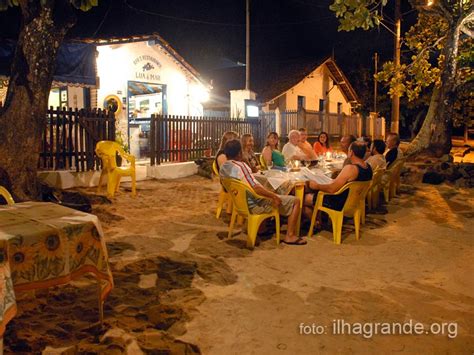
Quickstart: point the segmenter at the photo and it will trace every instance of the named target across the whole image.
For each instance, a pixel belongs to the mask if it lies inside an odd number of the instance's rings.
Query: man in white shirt
[[[228,160],[222,165],[219,171],[219,175],[223,178],[231,178],[239,180],[247,184],[259,195],[265,197],[265,199],[257,198],[251,195],[247,195],[247,199],[248,207],[251,213],[258,214],[267,213],[272,211],[272,206],[278,206],[280,215],[287,216],[288,218],[287,233],[282,242],[286,244],[297,245],[303,245],[307,243],[304,239],[296,236],[296,226],[299,215],[300,208],[299,201],[294,196],[282,195],[278,195],[262,186],[254,177],[250,168],[247,164],[242,161],[242,153],[240,140],[231,140],[226,143],[224,147],[224,152]]]
[[[306,155],[301,149],[298,145],[300,142],[300,135],[299,131],[295,130],[291,130],[289,133],[288,138],[289,138],[289,142],[285,144],[282,150],[282,153],[285,158],[285,160],[307,160],[307,156]]]
[[[377,139],[373,141],[371,148],[371,156],[366,159],[366,162],[370,165],[371,165],[373,172],[377,169],[385,169],[386,167],[386,163],[385,156],[382,154],[385,152],[386,146],[385,142],[382,140]]]

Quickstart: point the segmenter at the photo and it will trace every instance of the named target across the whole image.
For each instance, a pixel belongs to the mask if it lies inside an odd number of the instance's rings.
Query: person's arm
[[[262,150],[262,154],[265,161],[267,165],[268,166],[272,161],[272,151],[270,147],[268,146],[267,146]]]
[[[276,194],[270,191],[261,185],[259,184],[253,187],[254,191],[258,194],[262,196],[272,200],[274,205],[278,206],[281,204],[281,200],[279,196]]]
[[[314,190],[317,190],[329,193],[334,193],[344,186],[347,182],[352,181],[356,177],[357,171],[357,167],[353,165],[347,165],[339,174],[336,179],[334,179],[332,183],[328,184],[319,184],[313,181],[309,181],[309,187]]]
[[[220,154],[217,158],[217,163],[219,167],[222,167],[223,165],[227,160],[227,158],[225,154]]]
[[[301,155],[298,155],[297,160],[314,160],[314,153],[312,149],[310,144],[307,145],[303,143],[298,143],[298,148],[300,149],[301,153]]]

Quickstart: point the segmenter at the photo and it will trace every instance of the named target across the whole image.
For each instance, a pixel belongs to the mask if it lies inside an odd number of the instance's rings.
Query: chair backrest
[[[406,159],[405,158],[402,158],[395,160],[395,162],[391,165],[389,169],[386,170],[391,170],[392,174],[392,178],[398,178],[400,175]]]
[[[266,170],[268,169],[267,164],[263,155],[262,153],[260,156],[260,165],[262,170]]]
[[[11,195],[8,191],[7,189],[2,186],[0,186],[0,195],[4,198],[8,205],[12,205],[15,204],[15,203]]]
[[[230,195],[232,199],[233,205],[239,214],[244,215],[249,215],[250,213],[248,206],[247,198],[248,194],[255,196],[257,195],[250,186],[244,183],[239,180],[230,178],[222,178],[221,181],[222,184]]]
[[[350,182],[344,185],[336,194],[339,194],[348,189],[349,189],[349,193],[345,203],[343,209],[344,214],[352,215],[359,206],[361,201],[365,201],[366,195],[371,185],[371,181],[365,181],[361,182]]]
[[[97,143],[95,151],[98,157],[102,160],[103,164],[103,168],[107,170],[112,170],[117,167],[116,160],[116,154],[118,153],[123,156],[125,152],[122,148],[117,142],[111,141],[101,141]]]
[[[214,160],[212,166],[212,171],[215,176],[219,176],[219,172],[217,168],[217,163],[215,159]]]
[[[374,171],[372,181],[372,186],[375,187],[381,184],[383,176],[386,170],[385,168],[378,168]]]

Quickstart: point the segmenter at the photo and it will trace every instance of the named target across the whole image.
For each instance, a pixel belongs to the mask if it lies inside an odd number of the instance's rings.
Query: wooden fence
[[[221,138],[224,132],[229,131],[235,131],[240,135],[247,133],[252,134],[254,138],[255,146],[256,151],[260,151],[263,147],[268,130],[275,130],[274,116],[267,114],[259,118],[251,119],[235,119],[224,117],[201,117],[152,115],[151,120],[149,143],[150,161],[152,165],[159,164],[165,162],[189,161],[203,156],[215,154],[218,150]]]
[[[339,137],[345,134],[352,134],[358,136],[360,135],[361,119],[359,115],[349,115],[333,113],[329,113],[321,111],[314,111],[302,109],[298,110],[289,110],[281,112],[281,133],[284,138],[292,129],[306,128],[309,134],[318,134],[323,131],[327,132],[331,136]]]
[[[39,164],[39,169],[55,170],[59,170],[63,169],[68,170],[73,169],[80,171],[96,170],[100,169],[100,161],[96,156],[95,151],[95,147],[98,141],[105,140],[115,140],[115,119],[113,113],[100,110],[69,110],[51,107],[48,111],[47,124],[43,133]]]

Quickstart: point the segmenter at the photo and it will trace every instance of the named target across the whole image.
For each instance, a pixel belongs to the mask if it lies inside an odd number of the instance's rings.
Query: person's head
[[[254,139],[252,135],[250,134],[244,134],[243,136],[242,134],[241,140],[242,150],[248,152],[252,151],[254,146]]]
[[[356,141],[356,139],[354,135],[345,135],[340,139],[341,149],[346,153],[348,153],[349,149],[349,147],[352,143]]]
[[[362,139],[363,141],[366,145],[367,151],[370,151],[371,146],[372,142],[372,141],[371,137],[367,136],[362,136]]]
[[[299,143],[300,139],[300,134],[298,130],[291,130],[288,135],[289,141],[291,144],[296,145]]]
[[[240,141],[236,139],[232,139],[234,140],[228,140],[225,144],[223,150],[228,160],[241,160],[242,152],[242,146]]]
[[[386,144],[388,149],[392,149],[399,146],[400,142],[399,134],[391,132],[393,133],[389,133],[386,139]]]
[[[270,132],[267,136],[267,138],[266,145],[271,147],[273,149],[277,147],[278,146],[279,138],[278,133],[276,132]]]
[[[358,158],[363,159],[366,153],[366,146],[365,142],[357,141],[352,142],[350,145],[348,153],[348,157],[351,158],[354,156]]]
[[[329,148],[329,137],[328,133],[324,132],[321,132],[318,137],[318,141],[319,143],[327,148]]]
[[[224,133],[221,139],[220,150],[224,150],[223,149],[226,143],[230,140],[234,140],[239,138],[239,134],[233,131],[228,131]]]
[[[375,139],[372,144],[371,151],[372,155],[381,154],[385,153],[386,145],[384,141],[379,139]]]
[[[300,142],[304,143],[305,141],[306,143],[307,139],[308,136],[306,128],[301,128],[298,130],[300,134]]]

